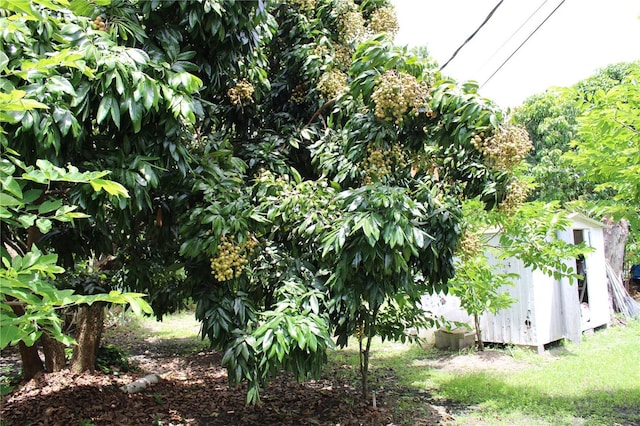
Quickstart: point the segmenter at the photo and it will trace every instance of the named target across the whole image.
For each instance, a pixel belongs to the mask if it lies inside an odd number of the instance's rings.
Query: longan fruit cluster
[[[353,50],[349,47],[339,43],[334,43],[334,55],[333,64],[339,69],[345,71],[349,69],[351,65]]]
[[[394,7],[382,7],[373,12],[370,19],[369,28],[375,33],[386,32],[394,36],[396,35],[399,29],[399,25]]]
[[[93,23],[93,27],[97,30],[101,31],[105,31],[107,30],[107,26],[106,23],[101,16],[97,16],[94,20]]]
[[[329,48],[324,44],[316,44],[315,49],[314,47],[313,53],[314,55],[324,59],[324,58],[328,56],[329,52]]]
[[[355,337],[359,340],[357,341],[362,341],[366,336],[365,332],[365,328],[363,324],[358,324],[355,328],[353,335]]]
[[[347,85],[347,75],[341,71],[337,69],[333,68],[322,75],[318,84],[318,90],[324,95],[326,99],[333,99],[339,94],[346,89]]]
[[[478,234],[474,232],[467,230],[464,234],[458,245],[457,251],[463,261],[470,259],[474,257],[480,253],[482,249],[482,245],[481,240]]]
[[[303,12],[312,11],[315,9],[316,4],[316,0],[288,0],[288,3],[291,7]]]
[[[375,176],[378,179],[387,176],[391,174],[394,166],[405,166],[405,155],[402,146],[398,145],[393,145],[390,150],[386,151],[376,147],[369,147],[367,151],[367,158],[363,161],[363,166],[366,176],[363,183],[368,184],[372,183]]]
[[[218,245],[216,256],[210,259],[210,264],[212,273],[217,280],[221,282],[237,278],[242,274],[248,261],[246,256],[251,253],[257,244],[257,240],[253,238],[248,239],[243,245],[236,244],[233,237],[222,236]]]
[[[526,182],[515,178],[507,187],[507,197],[499,204],[499,211],[509,214],[514,213],[526,200],[529,195],[531,189],[529,187]]]
[[[243,79],[227,91],[227,95],[233,105],[240,106],[248,104],[253,102],[253,98],[254,88],[250,82],[246,79]]]
[[[429,111],[430,109],[428,103],[429,91],[428,87],[419,83],[415,77],[409,74],[395,70],[389,70],[380,76],[377,86],[373,93],[372,98],[375,104],[375,115],[379,120],[393,121],[397,124],[402,124],[404,115],[408,113],[416,116],[423,109]]]
[[[481,133],[472,137],[472,143],[487,159],[490,165],[495,168],[501,170],[509,170],[524,160],[527,154],[533,147],[533,145],[526,130],[520,126],[509,125],[500,128],[490,136],[486,137]]]
[[[305,101],[305,96],[306,94],[303,83],[298,83],[295,87],[290,98],[293,102],[299,105],[304,103]]]
[[[340,15],[339,30],[342,40],[349,44],[359,41],[366,34],[365,21],[361,13],[356,8]]]

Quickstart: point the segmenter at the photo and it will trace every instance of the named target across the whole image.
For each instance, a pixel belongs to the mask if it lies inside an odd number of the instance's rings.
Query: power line
[[[456,56],[461,49],[474,37],[483,26],[487,23],[494,13],[503,2],[505,0],[500,0],[498,3],[491,11],[485,19],[480,25],[457,49],[445,64],[440,67],[440,71],[444,69]]]
[[[501,46],[497,48],[489,58],[483,63],[481,67],[476,70],[476,74],[486,66],[506,44],[510,42],[513,38],[540,10],[549,0],[544,0],[538,7],[535,11],[533,11],[523,23],[503,42]]]
[[[503,67],[520,49],[539,29],[559,8],[567,0],[562,0],[556,7],[533,31],[515,50],[487,79],[480,87],[481,88],[485,86]]]

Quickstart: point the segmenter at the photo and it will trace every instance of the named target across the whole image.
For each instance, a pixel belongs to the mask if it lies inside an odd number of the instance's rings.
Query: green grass
[[[163,347],[165,352],[170,352],[176,355],[187,355],[207,349],[209,345],[208,339],[201,339],[199,323],[195,320],[193,312],[186,311],[164,316],[163,321],[158,321],[153,317],[139,317],[128,314],[123,317],[119,315],[112,317],[111,322],[112,326],[108,327],[105,332],[105,340],[118,342],[117,336],[123,329],[137,337],[134,341],[141,341]]]
[[[464,371],[434,368],[430,362],[443,355],[432,349],[426,350],[416,346],[403,348],[397,346],[386,352],[383,346],[374,348],[372,359],[373,375],[378,370],[392,369],[402,385],[418,391],[425,391],[459,408],[454,425],[625,425],[640,424],[640,322],[634,321],[629,326],[610,328],[596,332],[594,336],[584,338],[580,345],[565,344],[540,355],[526,349],[508,348],[501,351],[514,361],[516,367],[482,370],[470,368]],[[453,358],[470,357],[471,353],[461,353]],[[409,404],[403,410],[420,409]],[[346,357],[335,353],[334,358]],[[353,352],[352,356],[357,359],[357,353]]]

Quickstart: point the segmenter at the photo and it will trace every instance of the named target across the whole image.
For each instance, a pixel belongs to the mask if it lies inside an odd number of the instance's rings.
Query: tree
[[[346,345],[351,335],[360,336],[363,393],[368,391],[367,376],[370,341],[375,336],[400,340],[413,337],[406,334],[407,327],[431,323],[417,304],[421,294],[446,288],[446,283],[453,273],[452,255],[457,243],[459,215],[458,196],[481,197],[491,209],[504,200],[512,177],[509,170],[523,158],[517,151],[526,141],[520,131],[500,126],[501,111],[476,94],[477,86],[439,79],[430,61],[393,46],[382,34],[357,47],[350,66],[343,72],[340,63],[322,73],[312,74],[319,87],[331,80],[336,85],[328,97],[305,115],[290,102],[276,116],[299,124],[282,127],[294,135],[278,139],[279,152],[296,153],[287,147],[308,145],[313,168],[308,164],[302,174],[289,166],[302,158],[297,155],[247,161],[272,171],[257,172],[251,192],[243,188],[244,176],[234,171],[231,151],[219,156],[214,173],[207,174],[198,189],[205,191],[203,202],[192,210],[181,253],[192,260],[188,271],[204,333],[226,352],[224,358],[232,380],[249,380],[249,401],[256,401],[262,381],[278,369],[311,373],[319,371],[324,349],[332,345],[325,330],[335,334],[339,345]],[[287,329],[281,306],[300,306],[294,294],[304,294],[309,307],[319,302],[318,325]],[[280,292],[284,281],[298,291]],[[401,93],[396,108],[388,94]],[[257,110],[269,115],[275,104]],[[300,18],[298,11],[286,10],[288,16]],[[258,242],[250,251],[247,245],[255,237]],[[500,146],[508,152],[501,158]]]
[[[69,306],[99,306],[104,302],[131,305],[137,313],[153,311],[140,294],[113,292],[88,296],[77,295],[71,290],[59,290],[54,281],[56,275],[63,273],[64,269],[58,266],[56,254],[44,254],[31,238],[34,228],[45,233],[52,228],[54,221],[69,223],[89,216],[76,211],[76,206],[68,205],[44,188],[58,182],[90,185],[97,191],[104,190],[115,196],[127,196],[126,190],[120,184],[101,178],[109,172],[90,172],[80,173],[77,168],[70,166],[66,169],[56,167],[44,160],[39,161],[36,167],[28,167],[9,150],[4,152],[0,161],[0,179],[2,186],[0,212],[5,229],[28,229],[26,242],[14,239],[4,231],[1,250],[2,256],[2,268],[0,274],[3,284],[1,290],[0,348],[18,344],[23,362],[23,376],[28,379],[44,368],[34,345],[41,337],[45,346],[55,340],[67,345],[77,343],[62,332],[62,320],[56,311]],[[50,353],[45,360],[48,369],[65,360],[62,352],[63,361],[52,359]],[[17,110],[19,105],[7,106],[0,104],[0,111]],[[27,103],[19,107],[30,108]]]
[[[593,200],[599,198],[593,189],[595,185],[561,155],[571,149],[571,144],[577,137],[578,117],[581,113],[581,106],[597,92],[601,90],[606,91],[619,84],[634,66],[629,63],[612,64],[600,70],[594,75],[579,82],[569,88],[553,88],[527,99],[523,105],[516,109],[514,116],[515,121],[525,126],[535,146],[528,161],[532,166],[530,173],[538,184],[529,198],[533,200],[544,201],[562,200],[566,202],[580,199]]]
[[[177,307],[176,302],[191,296],[197,303],[196,316],[203,322],[203,333],[221,351],[232,382],[249,381],[248,401],[258,401],[260,386],[284,368],[301,380],[319,373],[334,334],[341,345],[358,330],[366,337],[362,354],[362,384],[366,395],[370,339],[375,335],[402,340],[406,327],[427,321],[416,302],[422,292],[445,289],[454,272],[452,258],[458,240],[460,199],[478,197],[493,210],[519,189],[513,173],[526,139],[522,131],[505,123],[505,115],[490,101],[479,97],[474,83],[459,84],[437,73],[432,60],[390,43],[397,24],[387,1],[314,0],[285,2],[114,2],[97,8],[81,2],[52,11],[30,5],[41,20],[13,19],[19,24],[10,41],[20,47],[8,60],[7,84],[24,90],[26,99],[47,99],[56,112],[34,110],[16,117],[9,139],[28,164],[45,157],[58,166],[67,162],[98,170],[111,170],[111,177],[130,191],[130,201],[103,200],[79,189],[68,193],[94,220],[85,226],[56,230],[77,238],[71,246],[51,247],[73,266],[94,252],[112,256],[122,274],[113,276],[120,286],[148,293],[158,316]],[[28,72],[29,64],[55,52],[68,52],[75,60],[35,74]],[[80,243],[90,234],[92,248]]]
[[[529,132],[534,143],[535,150],[529,161],[532,166],[530,174],[538,184],[530,199],[549,201],[557,200],[572,204],[573,208],[584,209],[599,217],[607,220],[625,218],[632,220],[638,215],[633,209],[624,211],[618,202],[615,206],[608,200],[618,197],[616,187],[602,184],[603,176],[598,177],[591,167],[603,154],[598,149],[620,150],[612,144],[605,146],[601,145],[596,149],[588,152],[599,155],[593,158],[594,163],[589,163],[589,154],[579,154],[584,163],[574,160],[574,152],[581,152],[582,139],[600,138],[597,134],[599,125],[596,111],[603,111],[606,103],[597,102],[610,91],[620,93],[637,72],[638,63],[621,63],[611,65],[598,71],[595,75],[581,81],[570,88],[551,90],[528,99],[523,106],[516,110],[514,116],[515,120],[525,126]],[[636,251],[632,232],[632,237],[626,251],[627,257],[631,262]],[[623,99],[623,104],[632,109],[632,103]],[[585,111],[592,111],[590,118],[584,117]],[[604,121],[600,121],[601,127],[606,133]],[[622,163],[623,167],[613,166],[612,169],[626,169]],[[586,125],[584,120],[590,121],[592,125]],[[588,147],[594,142],[585,142]],[[615,178],[626,179],[626,177],[619,176]],[[622,253],[613,257],[623,257]]]
[[[629,216],[637,217],[637,206],[640,200],[640,158],[636,155],[640,148],[640,136],[637,112],[640,105],[640,90],[636,82],[640,74],[640,68],[636,67],[617,85],[608,90],[597,91],[582,104],[582,112],[578,119],[578,140],[572,144],[573,150],[565,156],[577,168],[585,173],[586,177],[597,183],[596,191],[612,191],[614,195],[613,200],[619,203],[620,210],[630,212]]]
[[[638,203],[640,199],[640,179],[638,175],[640,164],[637,153],[640,148],[640,134],[637,129],[639,125],[637,115],[640,104],[640,91],[637,84],[640,68],[636,63],[627,73],[621,83],[607,90],[598,91],[583,104],[582,113],[578,119],[578,140],[572,145],[575,150],[567,153],[566,158],[578,169],[584,172],[587,177],[597,184],[595,190],[600,193],[614,195],[606,198],[599,203],[606,213],[617,219],[624,218],[629,221],[631,232],[630,243],[627,248],[625,257],[630,264],[636,264],[640,259],[637,254],[637,232],[640,228]]]
[[[171,65],[160,57],[136,48],[118,45],[117,40],[136,40],[143,37],[129,21],[116,19],[109,29],[101,19],[92,20],[97,11],[93,3],[79,1],[72,4],[51,2],[6,5],[6,14],[0,20],[6,54],[2,55],[2,88],[24,105],[38,100],[40,108],[12,108],[3,110],[6,132],[3,136],[3,146],[15,150],[27,167],[44,160],[58,167],[71,163],[83,168],[77,172],[110,169],[112,177],[127,187],[130,198],[98,197],[85,186],[69,186],[64,181],[52,180],[47,192],[70,204],[80,206],[93,220],[71,224],[67,222],[47,228],[31,227],[33,241],[43,248],[58,253],[58,262],[69,271],[101,256],[130,255],[125,249],[114,251],[114,246],[143,249],[137,263],[128,263],[127,279],[113,280],[117,285],[105,288],[88,285],[92,280],[73,280],[65,276],[58,277],[57,284],[77,282],[73,290],[96,294],[114,289],[144,289],[151,286],[135,285],[148,258],[140,241],[146,241],[146,247],[164,238],[162,226],[152,227],[157,223],[162,224],[162,194],[152,193],[162,180],[178,179],[187,172],[186,152],[180,140],[189,121],[193,121],[197,107],[190,96],[201,83],[199,79],[183,70],[189,65],[184,61]],[[93,368],[96,339],[102,326],[100,319],[101,309],[79,308],[96,314],[83,316],[92,327],[77,337],[86,336],[88,342],[80,341],[73,359],[76,369]],[[20,229],[3,223],[3,239],[17,241],[22,238]],[[47,359],[63,352],[52,342],[44,347]],[[123,5],[118,11],[125,15],[133,10]],[[149,275],[151,281],[163,275]],[[91,181],[101,187],[101,179]],[[156,259],[165,259],[157,254],[155,262],[164,265]],[[155,244],[155,248],[167,248],[161,244]],[[169,262],[176,257],[168,256]]]

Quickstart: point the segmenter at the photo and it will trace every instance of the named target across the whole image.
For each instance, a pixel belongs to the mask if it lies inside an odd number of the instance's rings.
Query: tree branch
[[[313,115],[309,120],[307,123],[307,126],[311,124],[322,114],[327,110],[331,108],[335,103],[335,99],[333,99],[323,104]]]

